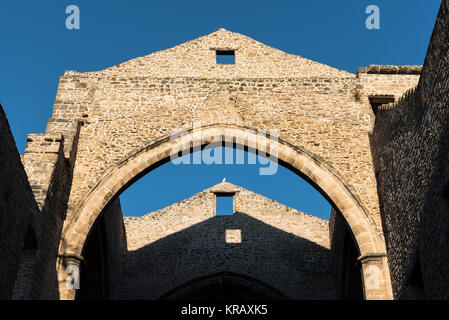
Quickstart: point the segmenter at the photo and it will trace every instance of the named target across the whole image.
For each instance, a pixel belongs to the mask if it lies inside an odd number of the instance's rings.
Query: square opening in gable
[[[229,215],[233,215],[234,213],[233,202],[233,198],[234,194],[230,193],[231,194],[216,194],[216,215],[223,216]]]
[[[216,50],[216,63],[219,64],[235,64],[235,50]]]

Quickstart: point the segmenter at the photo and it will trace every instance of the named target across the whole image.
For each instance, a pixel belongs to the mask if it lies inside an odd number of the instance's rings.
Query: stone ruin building
[[[52,114],[44,133],[28,135],[25,154],[19,155],[2,108],[0,114],[0,299],[219,299],[229,297],[251,299],[449,299],[449,30],[449,0],[443,0],[423,66],[370,66],[361,68],[354,74],[275,49],[243,35],[222,29],[194,40],[96,72],[67,71],[61,76]],[[323,220],[298,211],[228,182],[222,182],[178,203],[140,217],[122,217],[119,196],[126,188],[147,173],[170,160],[174,150],[190,151],[217,140],[252,151],[267,148],[279,163],[305,179],[332,204],[331,220]],[[215,203],[218,196],[233,197],[233,216],[216,216]],[[80,289],[67,286],[68,270],[80,270]],[[256,130],[274,130],[278,132],[278,139],[261,139]],[[233,58],[233,64],[219,64],[216,59],[223,55]],[[178,129],[185,130],[182,136],[171,140],[171,134]],[[201,123],[200,130],[194,130],[195,123]]]

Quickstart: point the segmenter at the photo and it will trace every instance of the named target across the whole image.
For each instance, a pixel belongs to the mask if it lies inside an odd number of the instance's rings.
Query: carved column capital
[[[383,258],[387,257],[387,254],[385,253],[368,253],[358,257],[358,259],[357,260],[362,264],[369,262],[380,262],[384,259]]]
[[[85,259],[81,256],[77,254],[63,253],[65,254],[60,254],[57,256],[61,264],[65,266],[74,265],[78,266],[79,267],[84,260]]]

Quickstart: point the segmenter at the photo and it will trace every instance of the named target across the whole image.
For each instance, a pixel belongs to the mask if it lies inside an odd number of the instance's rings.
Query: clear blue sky
[[[299,1],[234,0],[218,1],[209,0],[169,1],[60,0],[24,1],[18,0],[0,2],[0,101],[6,113],[20,153],[24,152],[27,134],[44,132],[47,121],[50,117],[59,79],[65,70],[88,71],[100,70],[133,58],[164,49],[212,32],[221,27],[244,34],[276,48],[355,73],[358,67],[373,64],[422,64],[441,0],[347,0]],[[284,169],[272,177],[261,177],[252,172],[259,170],[253,166],[236,166],[216,167],[194,166],[173,168],[173,165],[167,165],[154,171],[127,190],[122,198],[125,214],[139,215],[177,201],[218,182],[225,176],[231,181],[304,211],[327,217],[329,207],[323,200],[316,201],[317,194],[298,177]],[[365,26],[365,8],[372,3],[381,9],[381,30],[367,30]],[[81,12],[81,30],[68,30],[65,26],[65,8],[71,4],[78,5]]]

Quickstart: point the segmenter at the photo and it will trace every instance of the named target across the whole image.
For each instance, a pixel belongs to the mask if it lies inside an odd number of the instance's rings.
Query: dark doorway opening
[[[343,247],[343,254],[341,290],[342,290],[341,295],[342,299],[351,300],[362,300],[364,299],[362,278],[361,265],[358,260],[359,252],[350,233],[347,230],[345,233]]]
[[[419,258],[417,258],[414,264],[412,271],[408,280],[406,289],[405,298],[409,300],[421,300],[425,299],[424,285]]]
[[[23,248],[21,254],[19,266],[16,278],[12,296],[12,300],[24,300],[33,299],[32,287],[33,279],[33,275],[37,257],[38,247],[38,241],[35,233],[33,228],[28,224],[27,230],[24,237]]]
[[[107,261],[108,257],[106,237],[106,228],[103,213],[95,222],[88,236],[83,252],[83,256],[84,260],[81,264],[80,269],[80,288],[76,293],[76,299],[85,300],[94,300],[109,299],[109,286],[108,263]]]
[[[183,285],[168,292],[159,298],[162,300],[183,300],[206,301],[234,301],[249,300],[253,301],[258,300],[286,300],[289,298],[276,289],[263,282],[248,276],[237,274],[230,272],[222,272],[210,275],[193,280]]]

